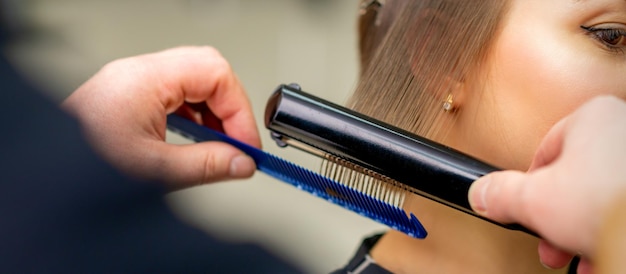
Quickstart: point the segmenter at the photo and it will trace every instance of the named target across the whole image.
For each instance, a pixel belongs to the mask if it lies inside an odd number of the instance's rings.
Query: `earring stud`
[[[447,112],[452,110],[453,106],[453,95],[449,93],[446,99],[443,104],[443,110]]]

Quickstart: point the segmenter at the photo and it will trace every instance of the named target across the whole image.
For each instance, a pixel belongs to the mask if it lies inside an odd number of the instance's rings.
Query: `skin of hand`
[[[626,103],[614,97],[602,96],[591,100],[555,125],[544,138],[527,173],[516,171],[502,171],[489,174],[477,180],[470,189],[468,196],[473,209],[481,215],[503,223],[519,223],[537,232],[543,239],[538,248],[541,261],[546,266],[552,268],[561,268],[567,264],[574,254],[581,254],[581,262],[578,269],[579,273],[590,273],[597,257],[597,241],[601,235],[600,228],[612,203],[617,200],[618,194],[626,192],[626,141],[626,124],[623,120],[626,116]]]
[[[210,47],[181,47],[154,53],[116,60],[106,65],[63,102],[62,106],[80,120],[87,137],[98,153],[115,166],[124,172],[139,179],[164,181],[171,189],[179,189],[203,183],[251,176],[256,169],[252,159],[232,146],[218,142],[206,142],[188,145],[173,145],[165,142],[166,124],[166,115],[176,112],[199,123],[222,131],[234,138],[259,148],[261,143],[248,97],[229,64],[218,51]]]

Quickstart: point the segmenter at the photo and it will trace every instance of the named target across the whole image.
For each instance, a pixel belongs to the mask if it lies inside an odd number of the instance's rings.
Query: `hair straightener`
[[[323,158],[321,174],[313,172],[232,139],[224,135],[174,115],[168,116],[168,128],[196,141],[214,140],[227,142],[241,149],[254,159],[259,170],[320,197],[382,223],[416,238],[424,238],[428,234],[414,214],[404,212],[403,204],[407,196],[415,193],[471,215],[512,230],[518,230],[537,236],[531,231],[516,224],[501,224],[477,215],[471,208],[467,197],[469,188],[476,179],[498,169],[465,154],[380,121],[306,93],[297,84],[279,85],[268,100],[265,111],[265,125],[278,145],[282,147],[291,146]]]

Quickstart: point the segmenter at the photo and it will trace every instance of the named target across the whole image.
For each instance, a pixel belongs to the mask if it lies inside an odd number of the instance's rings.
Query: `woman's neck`
[[[507,230],[461,212],[420,197],[415,197],[404,207],[415,213],[428,231],[428,238],[421,240],[412,238],[396,231],[391,231],[381,238],[370,254],[378,264],[394,273],[564,273],[565,269],[559,272],[546,269],[540,264],[537,252],[538,239],[520,232]]]

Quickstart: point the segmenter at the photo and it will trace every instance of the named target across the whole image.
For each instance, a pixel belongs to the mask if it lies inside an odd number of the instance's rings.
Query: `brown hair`
[[[443,113],[447,115],[455,115],[443,111],[442,106],[447,96],[457,83],[474,83],[477,78],[475,74],[485,59],[506,9],[506,0],[387,0],[382,4],[370,5],[362,11],[358,22],[361,71],[359,82],[355,91],[348,103],[348,107],[365,114],[428,138],[436,140],[442,137],[446,130],[437,122]]]

